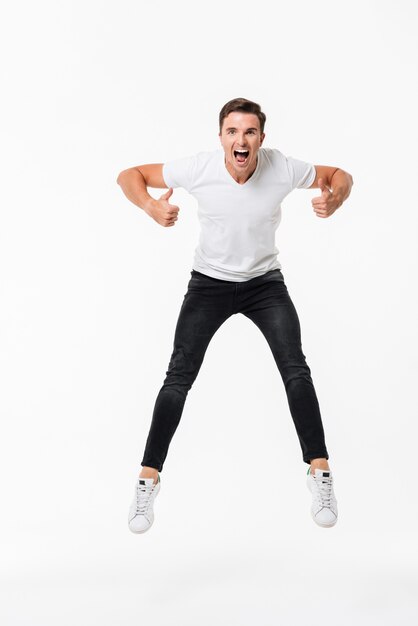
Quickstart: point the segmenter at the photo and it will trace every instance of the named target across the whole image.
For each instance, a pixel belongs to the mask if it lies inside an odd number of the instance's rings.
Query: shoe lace
[[[138,481],[137,487],[136,498],[136,513],[141,515],[145,514],[148,508],[150,501],[151,496],[156,486],[156,483],[150,486],[144,485]]]
[[[319,501],[322,507],[331,508],[332,494],[332,476],[326,477],[322,476],[317,478],[314,476],[318,488],[317,492]]]

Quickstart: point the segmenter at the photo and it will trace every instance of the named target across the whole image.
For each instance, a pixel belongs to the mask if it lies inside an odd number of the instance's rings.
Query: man
[[[349,196],[353,182],[351,175],[337,167],[315,165],[283,155],[279,150],[261,147],[265,137],[264,128],[266,117],[258,104],[242,97],[225,103],[219,114],[219,133],[222,149],[206,152],[160,164],[147,164],[121,171],[117,180],[128,199],[141,208],[160,225],[171,228],[178,219],[179,207],[169,202],[174,188],[181,186],[197,199],[201,231],[187,292],[184,298],[176,326],[173,350],[164,382],[158,394],[128,520],[131,532],[142,533],[149,529],[154,520],[153,502],[160,489],[160,475],[170,442],[179,423],[187,395],[200,369],[208,344],[219,327],[232,315],[241,313],[253,321],[266,337],[285,386],[290,410],[301,446],[303,461],[309,465],[307,482],[312,494],[311,514],[315,522],[322,527],[332,527],[337,521],[337,506],[319,406],[309,369],[302,348],[298,315],[286,287],[275,247],[275,233],[281,218],[281,201],[295,188],[320,188],[321,195],[312,199],[313,210],[320,219],[330,217]],[[169,188],[159,199],[151,198],[146,188]]]

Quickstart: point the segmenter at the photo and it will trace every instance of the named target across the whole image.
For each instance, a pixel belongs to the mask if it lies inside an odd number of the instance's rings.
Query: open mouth
[[[241,150],[234,150],[234,156],[237,162],[241,163],[245,163],[248,158],[249,154],[249,151]]]

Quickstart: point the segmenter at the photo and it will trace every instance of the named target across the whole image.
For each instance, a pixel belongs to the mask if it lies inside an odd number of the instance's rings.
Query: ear
[[[265,133],[262,133],[260,137],[260,146],[261,146],[263,142],[265,137]]]

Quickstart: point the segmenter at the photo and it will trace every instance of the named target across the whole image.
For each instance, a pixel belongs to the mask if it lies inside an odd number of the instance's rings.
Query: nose
[[[242,136],[238,136],[238,142],[237,142],[239,146],[245,146],[245,141],[244,134],[240,135]]]

